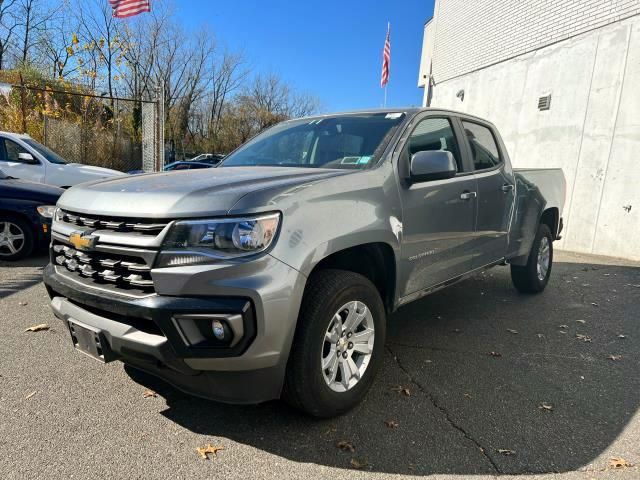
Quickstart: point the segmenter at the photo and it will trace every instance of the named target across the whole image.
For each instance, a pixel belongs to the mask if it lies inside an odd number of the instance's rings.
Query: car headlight
[[[277,233],[280,220],[280,213],[274,213],[242,218],[226,218],[202,220],[187,220],[174,223],[164,239],[158,259],[155,267],[163,267],[209,263],[219,260],[232,259],[257,254],[269,248]]]
[[[45,218],[53,218],[56,209],[55,205],[44,205],[42,206],[38,206],[36,209],[39,214],[40,215]]]

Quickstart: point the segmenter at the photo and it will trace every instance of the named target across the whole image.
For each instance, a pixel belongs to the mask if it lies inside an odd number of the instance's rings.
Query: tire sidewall
[[[315,403],[335,413],[341,413],[351,408],[361,401],[373,382],[377,371],[382,363],[386,333],[386,321],[384,307],[376,288],[365,278],[357,275],[358,281],[333,295],[325,304],[322,311],[306,312],[306,317],[303,321],[308,321],[313,318],[303,342],[306,360],[309,364],[305,366],[307,371],[311,371],[310,380],[311,394],[317,399]],[[361,379],[350,389],[344,392],[335,392],[327,384],[324,378],[321,366],[322,352],[325,334],[334,315],[340,308],[351,301],[356,301],[364,303],[371,313],[375,329],[373,350],[371,359]],[[326,416],[320,411],[311,413],[321,416]]]
[[[541,224],[536,235],[536,236],[529,261],[530,265],[530,274],[532,277],[533,283],[537,286],[536,290],[541,291],[546,287],[551,275],[553,264],[553,241],[551,232],[548,226],[544,224]],[[545,278],[542,280],[539,279],[537,271],[538,254],[540,248],[541,242],[544,237],[547,238],[549,246],[549,266]]]

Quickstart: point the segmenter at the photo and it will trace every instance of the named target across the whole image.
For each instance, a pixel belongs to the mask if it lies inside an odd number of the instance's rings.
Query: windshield
[[[43,156],[45,157],[48,162],[56,164],[66,164],[67,162],[60,156],[45,146],[41,144],[30,138],[27,138],[22,140],[34,149]]]
[[[404,117],[404,113],[382,113],[344,115],[291,121],[280,124],[264,132],[225,158],[220,167],[243,166],[276,166],[345,169],[363,169],[376,163],[389,140]]]

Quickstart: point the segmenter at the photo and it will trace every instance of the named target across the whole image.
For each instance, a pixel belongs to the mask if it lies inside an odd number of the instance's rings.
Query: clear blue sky
[[[185,25],[199,26],[204,24],[214,32],[219,40],[233,50],[242,50],[253,70],[277,73],[296,88],[319,97],[326,112],[382,106],[384,92],[380,87],[381,61],[387,21],[391,21],[391,36],[392,54],[390,82],[388,88],[388,106],[402,106],[421,105],[423,91],[417,87],[424,23],[433,13],[433,0],[324,0],[320,2],[273,0],[190,0],[175,3],[177,13]]]

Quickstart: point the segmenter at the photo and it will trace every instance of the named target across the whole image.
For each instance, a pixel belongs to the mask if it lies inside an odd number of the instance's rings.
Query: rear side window
[[[418,152],[423,151],[441,150],[448,151],[452,154],[461,173],[462,169],[459,150],[452,126],[449,120],[445,118],[436,118],[430,117],[422,120],[417,124],[408,141],[408,149],[409,157]]]
[[[501,164],[501,160],[499,150],[494,136],[490,129],[482,125],[470,122],[463,121],[462,124],[470,145],[475,171],[493,168]]]

